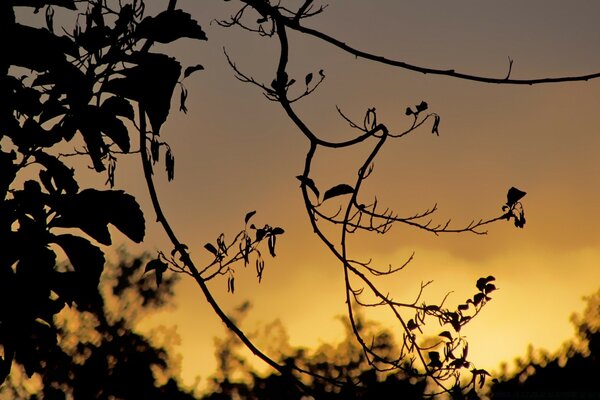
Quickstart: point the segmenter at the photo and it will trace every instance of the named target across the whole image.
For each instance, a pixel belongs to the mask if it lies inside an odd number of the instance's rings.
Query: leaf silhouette
[[[345,184],[340,184],[331,188],[325,192],[323,199],[323,201],[327,200],[327,199],[342,195],[349,194],[354,192],[354,188],[349,185]]]
[[[210,243],[206,243],[203,247],[214,255],[216,256],[218,255],[218,251],[214,245]]]
[[[312,73],[308,73],[305,78],[305,84],[308,86],[312,80],[313,79],[313,75]]]
[[[187,67],[184,71],[184,78],[186,78],[190,76],[193,73],[200,70],[204,70],[204,68],[202,65],[198,64],[196,65]]]
[[[256,214],[256,211],[252,211],[247,213],[244,219],[245,223],[246,225],[252,217]]]
[[[87,189],[70,196],[64,196],[56,205],[59,216],[53,220],[51,226],[62,227],[72,227],[79,228],[87,234],[102,244],[109,246],[112,242],[107,224],[111,224],[136,243],[140,243],[143,239],[145,234],[145,223],[143,214],[134,197],[119,190],[100,191],[93,189]]]
[[[437,134],[435,135],[439,136],[439,130],[440,116],[436,114],[434,117],[434,122],[432,128],[432,134]]]
[[[172,95],[181,73],[181,65],[175,59],[163,54],[137,52],[126,60],[138,65],[120,72],[125,78],[114,78],[104,84],[103,90],[138,102],[142,105],[148,115],[155,135],[159,132],[169,113]]]
[[[144,38],[161,43],[168,43],[184,37],[202,40],[207,40],[206,35],[200,26],[195,20],[191,18],[191,15],[181,10],[167,10],[160,13],[154,17],[146,17],[138,26],[136,33],[139,37]]]
[[[524,192],[514,187],[512,187],[508,190],[507,197],[507,203],[506,203],[510,208],[526,195],[526,192]]]
[[[428,104],[424,101],[423,100],[420,104],[415,106],[416,108],[416,113],[419,113],[428,109]]]
[[[301,184],[306,186],[311,189],[317,198],[319,198],[320,194],[313,180],[310,178],[300,175],[295,177],[299,180],[300,180]]]

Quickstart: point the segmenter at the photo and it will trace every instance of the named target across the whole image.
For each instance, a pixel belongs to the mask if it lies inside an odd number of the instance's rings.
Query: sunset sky
[[[325,70],[325,83],[313,94],[296,105],[297,112],[322,137],[339,140],[355,134],[336,113],[335,105],[360,122],[367,108],[376,107],[379,122],[398,132],[411,124],[403,110],[424,100],[441,116],[440,137],[431,134],[429,125],[385,147],[366,186],[369,194],[404,216],[438,205],[437,221],[452,219],[454,226],[499,215],[511,185],[528,193],[523,200],[528,224],[522,230],[505,221],[490,225],[488,235],[452,234],[437,236],[397,225],[385,236],[364,237],[352,247],[356,258],[372,258],[383,265],[402,263],[415,250],[415,261],[386,285],[396,300],[412,301],[422,281],[434,280],[424,295],[432,304],[453,290],[449,301],[455,304],[473,295],[477,278],[493,274],[500,288],[484,311],[463,330],[470,341],[470,356],[478,367],[496,371],[499,363],[524,354],[529,344],[552,351],[574,334],[569,315],[583,309],[582,297],[597,290],[600,282],[600,184],[600,81],[529,86],[493,85],[419,74],[358,59],[318,40],[290,33],[291,71],[300,83],[306,74]],[[295,176],[301,174],[308,143],[276,103],[268,102],[257,88],[237,81],[224,56],[223,47],[242,71],[268,84],[273,79],[277,60],[277,42],[235,28],[225,29],[210,21],[227,17],[237,10],[239,1],[179,1],[178,5],[198,19],[209,38],[208,42],[182,41],[170,49],[186,65],[202,64],[205,69],[186,80],[189,114],[178,113],[174,102],[172,115],[161,135],[172,146],[176,159],[175,181],[169,184],[161,170],[156,176],[165,212],[199,266],[210,262],[210,255],[202,246],[222,233],[231,238],[243,225],[245,212],[257,210],[254,221],[283,227],[287,231],[278,243],[278,256],[267,261],[262,283],[258,285],[253,268],[238,270],[235,295],[227,294],[226,278],[210,285],[227,311],[248,299],[254,306],[243,327],[253,330],[278,318],[286,328],[292,345],[309,347],[343,338],[342,324],[334,317],[344,314],[343,270],[311,231]],[[332,0],[323,14],[305,22],[357,48],[414,64],[494,77],[506,77],[510,57],[514,61],[511,78],[535,78],[600,72],[600,2],[594,0],[569,2],[544,0],[516,1],[391,1]],[[161,324],[178,326],[184,382],[190,383],[200,374],[203,384],[215,365],[213,339],[225,330],[191,279],[184,278],[177,287],[176,308],[145,321],[144,330]],[[117,186],[133,193],[145,209],[149,233],[143,246],[127,246],[132,250],[171,250],[164,233],[154,221],[138,158],[130,158],[117,169]],[[368,143],[355,151],[327,151],[319,155],[312,175],[320,189],[354,180],[360,157],[373,143]],[[150,14],[165,6],[165,1],[151,3]]]

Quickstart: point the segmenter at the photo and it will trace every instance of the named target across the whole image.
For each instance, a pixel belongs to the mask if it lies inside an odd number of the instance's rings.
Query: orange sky
[[[384,265],[401,262],[416,250],[415,262],[388,285],[397,300],[412,300],[421,280],[435,280],[424,296],[433,303],[451,289],[456,303],[473,294],[476,279],[493,274],[500,289],[483,312],[464,331],[471,343],[470,354],[478,367],[494,369],[500,361],[523,355],[529,342],[552,351],[573,334],[569,314],[583,308],[582,296],[597,290],[600,279],[600,212],[599,163],[600,141],[600,81],[527,87],[497,86],[422,75],[358,60],[316,40],[293,34],[291,38],[291,69],[300,83],[307,73],[324,69],[327,78],[319,91],[297,105],[296,109],[316,131],[328,138],[342,138],[353,134],[335,112],[336,105],[359,121],[368,107],[377,107],[379,121],[398,131],[410,123],[403,109],[424,100],[442,117],[439,138],[425,128],[402,140],[386,144],[367,189],[388,206],[407,216],[438,203],[440,221],[450,218],[458,224],[498,215],[511,185],[524,190],[527,225],[522,231],[505,222],[492,225],[488,236],[461,235],[436,236],[397,226],[386,237],[363,238],[354,248],[357,257],[378,259]],[[257,209],[256,222],[285,227],[275,261],[268,259],[263,283],[257,284],[252,268],[238,273],[235,295],[226,294],[226,280],[214,283],[215,294],[229,310],[247,299],[255,305],[246,325],[249,329],[281,318],[293,344],[305,346],[341,339],[342,329],[334,317],[344,312],[342,270],[311,232],[295,176],[301,174],[307,142],[275,103],[269,103],[257,89],[236,81],[223,56],[223,46],[242,70],[262,81],[271,82],[277,59],[276,40],[259,38],[238,29],[224,29],[209,21],[230,16],[238,2],[206,1],[180,1],[178,5],[198,19],[210,39],[205,43],[182,41],[174,52],[186,65],[203,64],[206,69],[187,80],[189,114],[174,113],[161,133],[176,155],[176,179],[171,184],[158,172],[159,190],[166,214],[200,266],[210,260],[202,246],[224,232],[231,237],[243,224],[244,213]],[[600,72],[600,31],[597,24],[599,1],[566,2],[543,0],[490,2],[455,0],[450,2],[330,0],[326,12],[309,24],[359,48],[416,64],[496,77],[506,76],[509,57],[514,60],[512,78],[528,78]],[[204,380],[214,366],[212,337],[222,335],[223,327],[191,280],[183,279],[176,296],[177,309],[154,317],[143,326],[177,324],[182,339],[183,375],[188,384],[199,374]],[[116,184],[132,192],[145,207],[149,227],[144,249],[171,249],[154,219],[141,178],[141,169],[136,159],[120,165]],[[355,177],[356,152],[324,152],[315,164],[314,179],[322,189]]]

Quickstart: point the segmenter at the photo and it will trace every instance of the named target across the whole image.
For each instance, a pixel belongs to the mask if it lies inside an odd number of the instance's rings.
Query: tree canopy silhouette
[[[158,346],[149,338],[134,331],[135,325],[146,315],[157,311],[171,302],[177,275],[169,275],[158,288],[152,276],[142,274],[149,256],[133,257],[120,251],[118,264],[109,264],[103,273],[102,283],[96,292],[99,300],[86,310],[66,309],[55,319],[58,344],[51,352],[40,355],[38,361],[44,368],[41,378],[42,387],[39,392],[29,393],[24,384],[24,379],[10,379],[0,392],[2,398],[37,399],[42,395],[44,399],[139,399],[194,400],[192,393],[182,389],[178,383],[173,359],[169,355],[169,344]],[[12,368],[23,368],[17,365]]]
[[[237,267],[254,264],[259,283],[265,271],[265,255],[275,256],[277,239],[285,233],[282,227],[256,222],[255,211],[247,212],[241,231],[226,239],[225,233],[203,246],[213,260],[201,267],[191,259],[188,245],[181,241],[162,208],[152,173],[159,163],[166,169],[168,181],[175,178],[175,155],[159,134],[170,113],[173,94],[180,85],[180,110],[186,112],[187,90],[182,81],[203,65],[184,66],[154,44],[169,44],[181,38],[208,40],[200,25],[173,0],[157,15],[146,15],[144,1],[75,0],[14,0],[0,3],[0,34],[3,38],[0,51],[0,130],[2,147],[0,151],[0,227],[3,257],[0,261],[0,381],[6,378],[14,361],[23,366],[27,374],[48,373],[48,356],[60,352],[55,317],[67,305],[90,313],[103,303],[96,289],[106,262],[102,246],[113,244],[109,224],[137,243],[145,237],[145,216],[134,197],[122,190],[101,190],[83,186],[65,158],[80,155],[88,158],[94,171],[106,174],[106,184],[113,187],[118,154],[138,154],[156,219],[171,242],[172,249],[161,251],[144,266],[159,286],[164,284],[166,271],[184,274],[193,279],[215,313],[249,350],[277,371],[286,385],[293,384],[306,394],[313,392],[300,377],[305,375],[331,382],[328,370],[313,371],[295,360],[276,360],[258,347],[221,308],[207,282],[226,278],[228,291],[234,292]],[[305,26],[303,22],[324,12],[325,7],[308,0],[292,6],[270,0],[239,0],[239,9],[230,19],[217,22],[224,27],[237,27],[278,42],[277,68],[271,82],[261,82],[237,66],[226,51],[225,55],[238,80],[256,86],[268,99],[277,103],[307,141],[304,167],[297,177],[308,221],[317,236],[336,259],[345,282],[345,299],[350,329],[361,350],[363,359],[375,371],[398,371],[419,381],[425,380],[436,387],[427,394],[475,392],[489,374],[470,361],[467,342],[460,330],[482,310],[496,289],[494,276],[485,276],[476,281],[474,291],[456,308],[426,301],[422,295],[428,284],[421,284],[417,298],[401,301],[386,293],[373,278],[397,275],[410,263],[412,256],[399,266],[382,266],[354,258],[349,238],[356,232],[385,234],[395,225],[404,225],[436,235],[459,233],[483,234],[490,223],[512,220],[519,229],[525,226],[522,189],[509,188],[506,205],[487,218],[477,218],[462,225],[451,224],[449,219],[434,223],[438,205],[420,211],[401,213],[381,204],[375,196],[366,195],[363,188],[374,168],[374,162],[387,142],[403,140],[427,127],[431,133],[439,136],[441,116],[420,99],[410,101],[404,126],[394,127],[377,119],[376,108],[369,108],[360,117],[351,117],[337,110],[356,135],[345,141],[329,141],[297,113],[294,105],[312,94],[327,76],[319,67],[293,78],[288,66],[292,47],[287,34],[292,31],[311,36],[357,57],[411,71],[485,83],[523,85],[589,80],[600,77],[598,73],[575,76],[525,79],[494,78],[417,66],[359,50],[323,32]],[[344,149],[362,145],[369,149],[365,158],[358,160],[354,181],[340,181],[330,187],[322,185],[313,172],[313,164],[324,149]],[[361,308],[382,308],[397,320],[402,339],[395,349],[376,346],[382,333],[362,331],[357,316]],[[15,10],[23,6],[45,14],[45,27],[17,22]],[[435,343],[424,344],[424,326],[441,325]],[[72,26],[55,27],[55,8],[73,19]],[[84,148],[65,155],[60,149],[80,142]],[[63,252],[69,262],[65,269],[58,261]],[[361,385],[359,378],[337,383]]]

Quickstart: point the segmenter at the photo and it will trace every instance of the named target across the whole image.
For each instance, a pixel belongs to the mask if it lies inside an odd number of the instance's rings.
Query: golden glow
[[[335,113],[335,104],[359,121],[368,107],[377,107],[379,121],[398,131],[408,125],[403,109],[424,100],[442,117],[439,138],[425,128],[385,149],[367,186],[369,193],[401,214],[410,215],[438,203],[440,223],[451,217],[456,226],[499,214],[508,188],[515,186],[529,193],[523,200],[528,221],[523,231],[503,222],[491,226],[488,236],[461,235],[436,237],[399,226],[385,237],[365,238],[355,243],[356,257],[373,258],[384,265],[402,262],[415,250],[416,260],[388,284],[396,299],[413,300],[421,281],[435,280],[424,296],[434,303],[452,289],[451,301],[461,302],[473,293],[475,281],[482,276],[495,275],[499,289],[485,310],[464,329],[471,343],[470,355],[480,368],[496,369],[500,362],[525,355],[528,343],[552,351],[574,334],[568,316],[583,307],[582,296],[595,292],[600,281],[600,211],[600,163],[599,82],[526,87],[492,86],[406,72],[354,59],[321,43],[294,35],[291,48],[293,69],[300,77],[323,68],[328,76],[321,90],[296,106],[309,125],[330,139],[353,134]],[[224,45],[241,70],[270,83],[276,60],[275,44],[234,29],[226,30],[209,23],[211,18],[228,16],[230,3],[181,2],[198,18],[208,33],[209,43],[178,49],[188,65],[201,63],[207,68],[187,81],[189,115],[175,113],[161,136],[172,145],[176,158],[176,182],[159,185],[165,211],[201,266],[210,255],[201,247],[221,234],[235,235],[247,211],[258,210],[255,221],[285,227],[276,259],[268,259],[263,282],[258,286],[252,268],[238,271],[235,295],[227,294],[225,280],[212,284],[215,294],[228,310],[248,299],[254,307],[244,326],[251,329],[279,318],[288,331],[292,346],[310,346],[342,339],[343,329],[334,316],[344,314],[344,295],[341,268],[312,234],[303,210],[296,177],[301,171],[307,143],[276,104],[267,102],[256,88],[236,82],[221,53]],[[600,3],[591,2],[567,9],[564,2],[538,0],[512,7],[462,0],[447,3],[371,1],[334,1],[314,25],[354,45],[411,62],[495,76],[507,75],[507,55],[514,59],[512,78],[579,74],[600,70],[597,21]],[[204,382],[215,366],[212,342],[224,329],[191,280],[185,278],[178,288],[177,310],[155,316],[143,325],[176,324],[181,337],[182,369],[184,381],[191,384],[199,374]],[[321,154],[313,178],[322,189],[354,178],[361,151]],[[149,224],[148,248],[171,249],[154,221],[137,167],[120,169],[118,180],[144,204]]]

